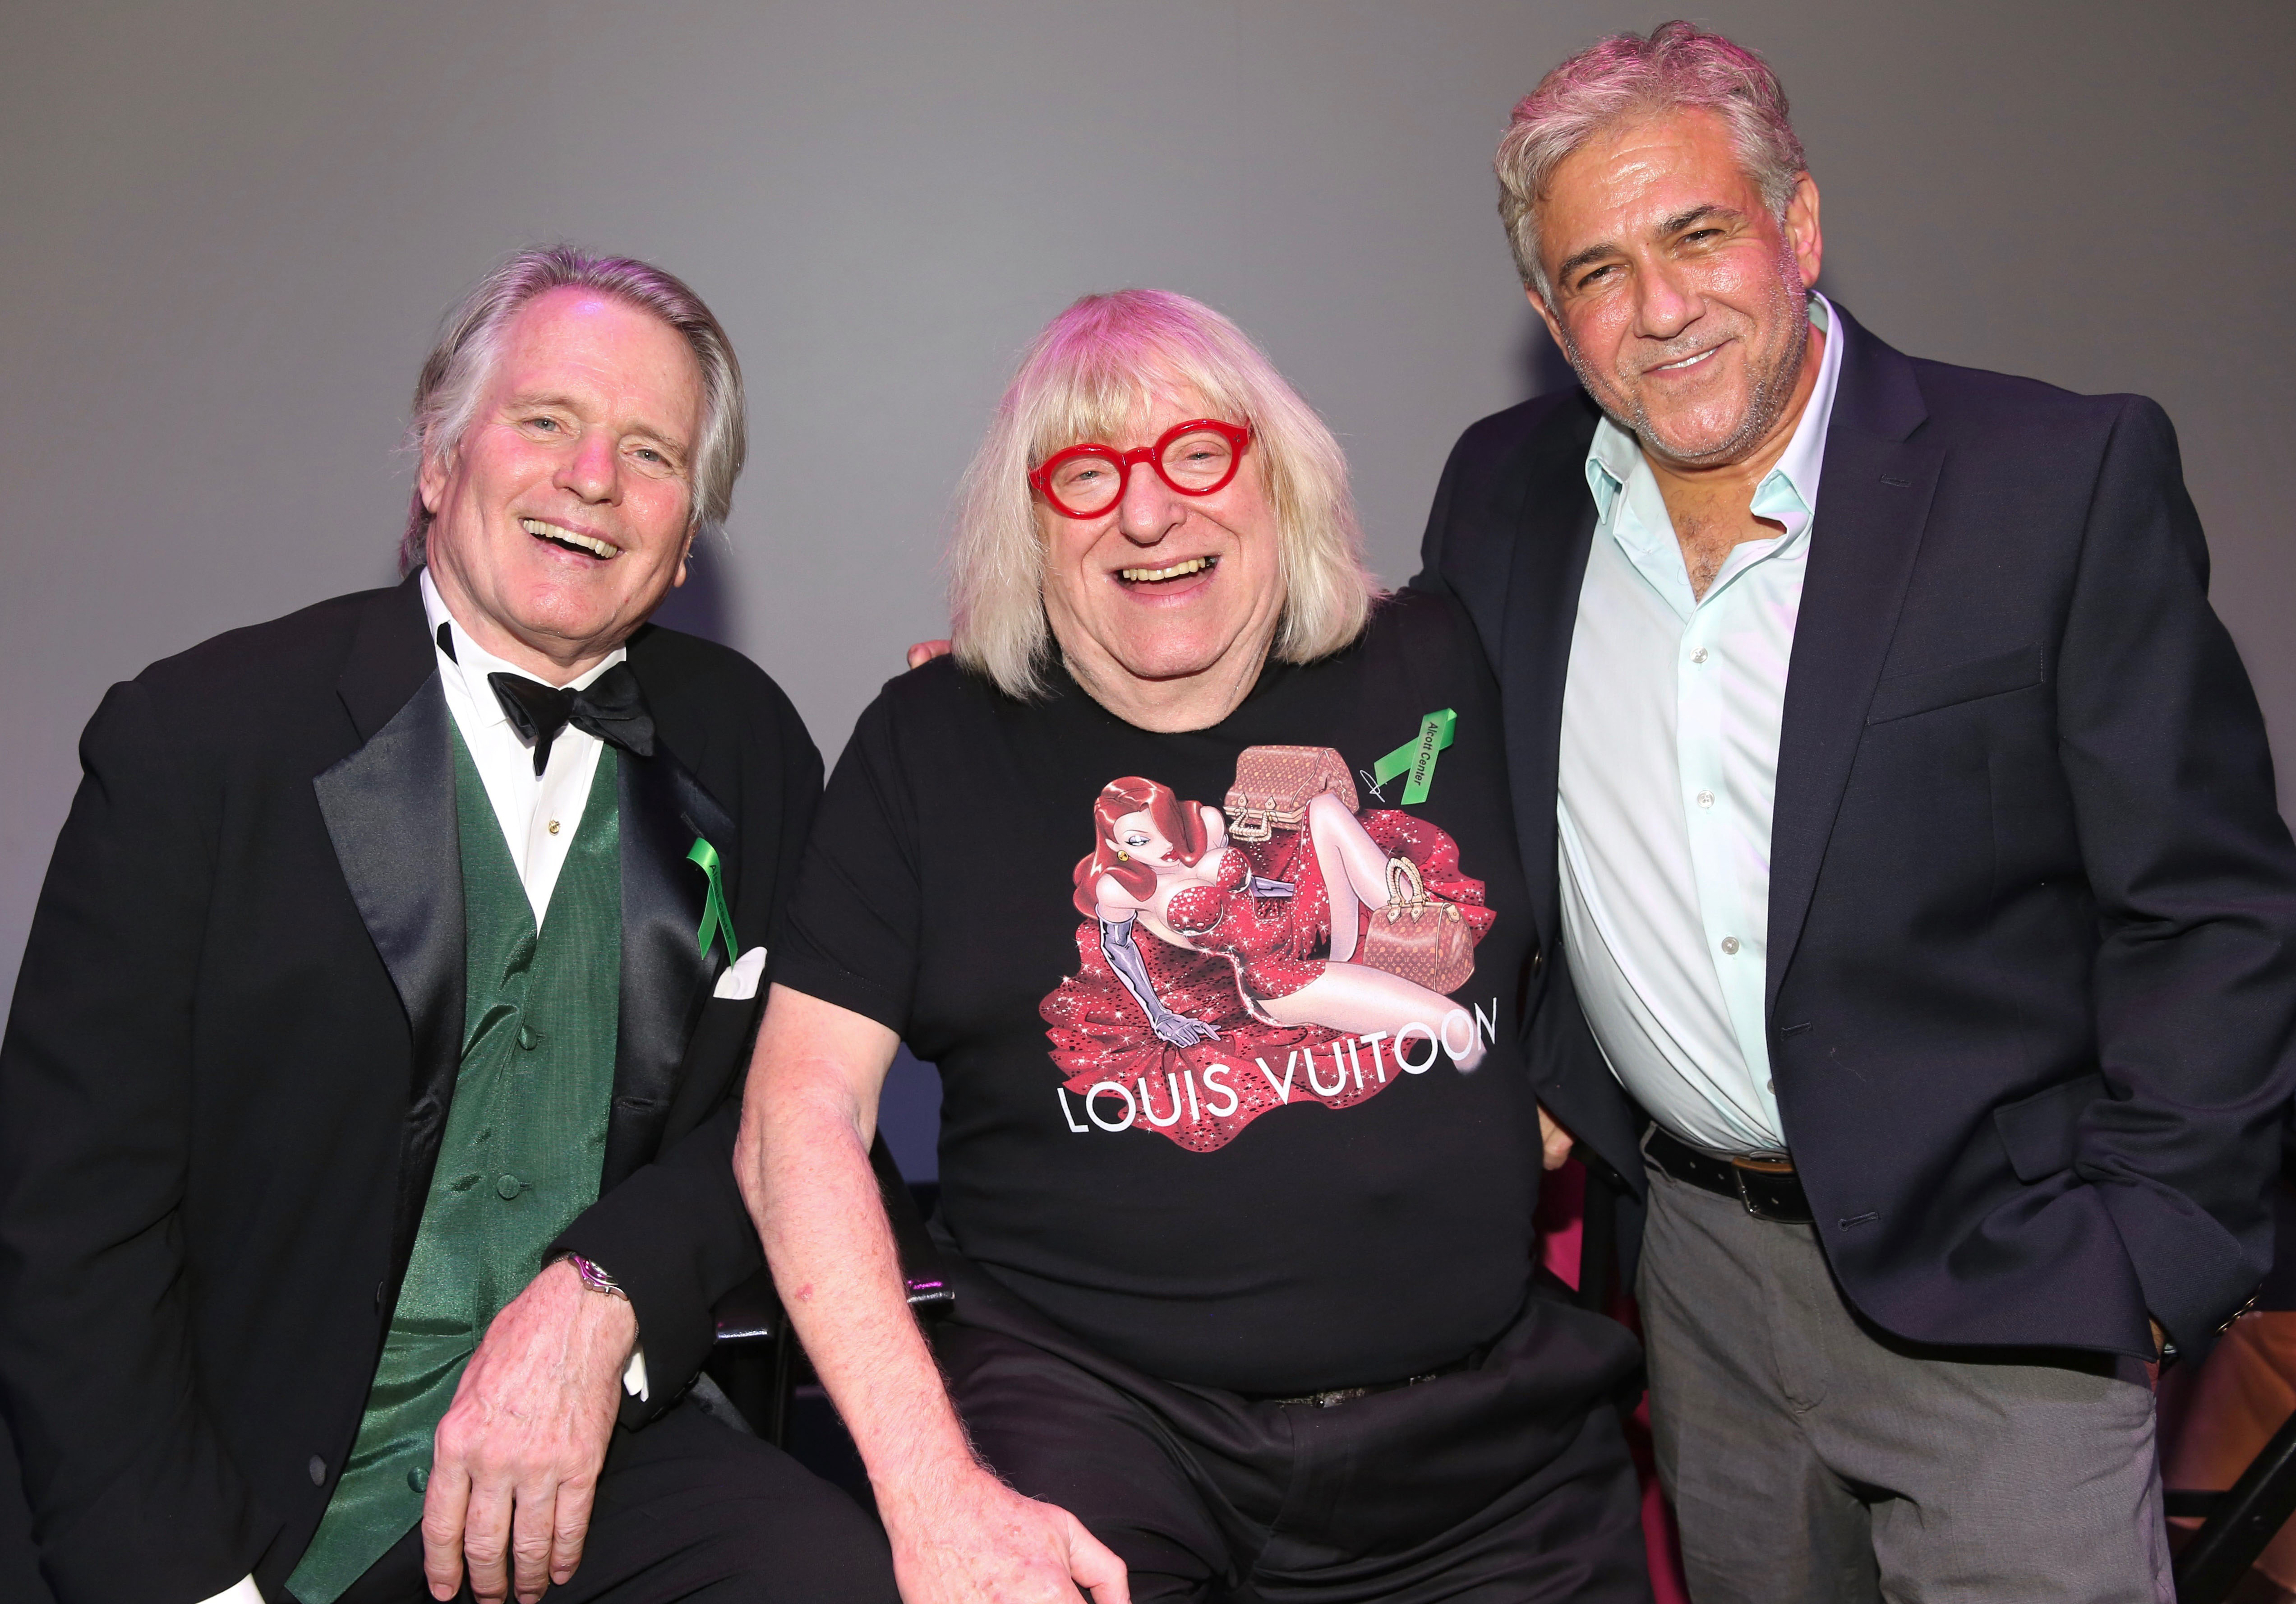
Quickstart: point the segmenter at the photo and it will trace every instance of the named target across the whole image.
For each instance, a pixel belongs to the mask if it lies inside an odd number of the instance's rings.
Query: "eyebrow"
[[[506,409],[514,412],[529,409],[554,409],[574,412],[579,409],[574,399],[555,392],[533,392],[511,398],[505,404]],[[663,433],[647,426],[640,425],[623,432],[642,437],[667,448],[683,461],[690,453],[691,443],[675,435]]]
[[[1744,215],[1736,209],[1718,203],[1703,203],[1662,219],[1653,232],[1656,237],[1663,239],[1678,234],[1707,219],[1741,220]],[[1569,278],[1578,270],[1611,256],[1621,254],[1621,246],[1607,241],[1592,244],[1573,254],[1557,267],[1554,276],[1559,280]]]

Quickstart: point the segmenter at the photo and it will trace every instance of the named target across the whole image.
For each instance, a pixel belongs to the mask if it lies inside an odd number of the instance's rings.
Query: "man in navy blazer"
[[[2264,728],[2239,657],[2207,602],[2207,549],[2161,408],[1905,357],[1818,295],[1819,206],[1776,79],[1752,53],[1681,22],[1605,41],[1556,69],[1521,106],[1498,152],[1503,210],[1529,294],[1584,384],[1481,420],[1457,444],[1436,495],[1417,585],[1453,592],[1472,610],[1503,686],[1513,800],[1545,954],[1532,1025],[1554,1163],[1574,1135],[1644,1207],[1639,1276],[1660,1456],[1699,1602],[1891,1598],[2169,1600],[2148,1361],[2202,1348],[2251,1294],[2272,1254],[2266,1187],[2296,1073],[2296,856],[2276,810]]]

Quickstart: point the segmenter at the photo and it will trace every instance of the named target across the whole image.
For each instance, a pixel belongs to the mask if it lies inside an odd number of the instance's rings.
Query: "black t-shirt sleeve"
[[[919,955],[922,892],[917,868],[917,817],[898,756],[890,690],[864,712],[823,795],[775,958],[773,977],[779,983],[867,1016],[898,1032],[906,1032]]]

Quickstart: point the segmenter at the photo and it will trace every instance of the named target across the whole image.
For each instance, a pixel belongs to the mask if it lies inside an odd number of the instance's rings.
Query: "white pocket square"
[[[740,1000],[754,998],[767,958],[767,950],[761,945],[749,950],[719,975],[713,994],[716,999]]]

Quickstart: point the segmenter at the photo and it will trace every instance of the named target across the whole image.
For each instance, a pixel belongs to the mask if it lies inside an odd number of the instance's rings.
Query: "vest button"
[[[537,1045],[538,1038],[529,1026],[521,1024],[517,1035],[517,1043],[521,1049],[531,1050]]]
[[[409,1470],[406,1479],[410,1490],[418,1493],[423,1493],[427,1489],[428,1473],[427,1468],[418,1467]]]
[[[514,1199],[523,1189],[524,1183],[515,1174],[504,1174],[498,1180],[496,1189],[499,1197],[505,1200]]]
[[[325,1479],[326,1468],[324,1462],[320,1457],[314,1455],[308,1460],[307,1468],[309,1478],[315,1486],[322,1485]]]

